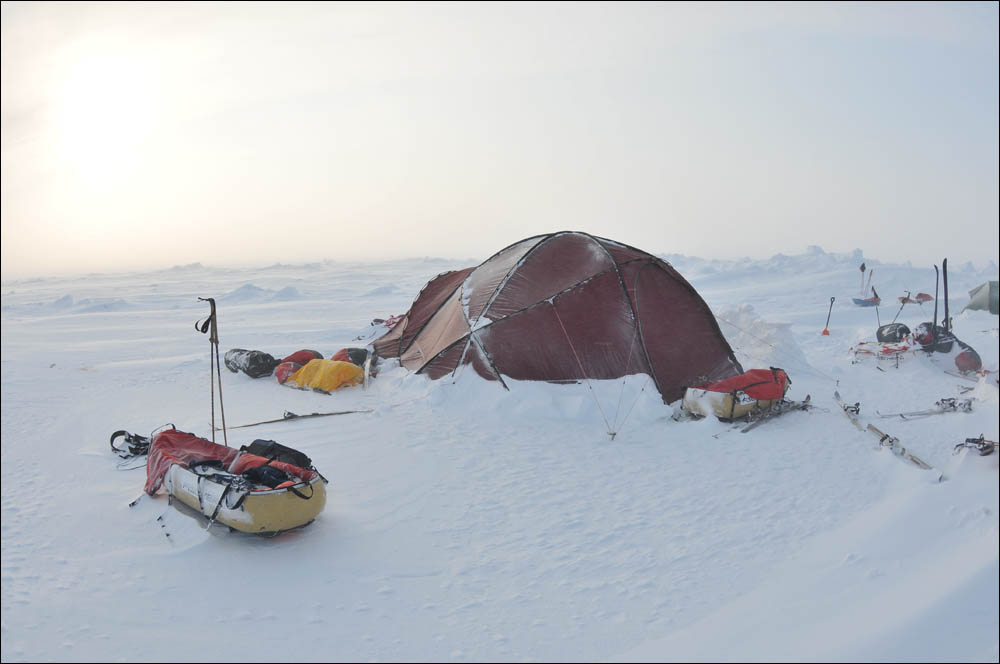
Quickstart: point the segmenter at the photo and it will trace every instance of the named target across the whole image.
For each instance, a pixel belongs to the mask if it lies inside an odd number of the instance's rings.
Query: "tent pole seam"
[[[416,338],[438,313],[451,296],[444,298],[440,304],[435,309],[433,313],[429,316],[415,333],[404,350],[402,346],[403,338],[406,331],[405,327],[399,341],[399,352],[397,357],[401,358],[404,352],[409,350]],[[460,272],[463,270],[456,270],[439,274],[435,278],[428,281],[414,300],[414,304],[419,300],[421,294],[433,280],[452,273]],[[408,328],[409,322],[409,310],[406,316],[406,323]],[[470,273],[476,268],[463,268]],[[457,287],[451,290],[452,294]]]
[[[597,236],[586,235],[596,242],[604,251],[608,256],[611,261],[618,276],[620,285],[627,301],[628,301],[633,324],[633,342],[636,334],[640,335],[638,304],[630,295],[618,262]],[[643,352],[645,356],[646,364],[653,376],[658,392],[663,396],[659,383],[652,365],[652,362],[644,342],[643,345]],[[631,347],[630,352],[625,369],[625,375],[627,376],[628,366],[631,360]],[[645,266],[639,268],[636,274],[636,282],[639,274]],[[637,252],[646,253],[632,247],[627,248]],[[623,380],[622,395],[624,391],[624,382]]]
[[[661,396],[661,399],[665,401],[665,397],[655,368],[652,362],[645,339],[638,321],[641,316],[638,297],[638,288],[639,280],[643,271],[652,265],[658,267],[654,262],[648,262],[637,270],[634,281],[635,307],[637,318],[637,325],[640,341],[646,358],[650,373],[652,377],[657,390]]]
[[[498,284],[484,306],[482,310],[476,318],[477,322],[488,310],[497,297],[504,286],[518,267],[523,264],[527,257],[539,247],[549,241],[556,234],[551,234],[547,237],[535,243],[508,271],[504,277]],[[458,368],[462,365],[472,341],[473,323],[464,307],[461,308],[471,331],[458,363],[452,373],[453,378],[457,379]],[[481,263],[480,266],[488,262],[508,249],[536,237],[545,237],[538,235],[509,245]],[[475,272],[473,268],[465,280]],[[457,287],[464,287],[464,281]]]

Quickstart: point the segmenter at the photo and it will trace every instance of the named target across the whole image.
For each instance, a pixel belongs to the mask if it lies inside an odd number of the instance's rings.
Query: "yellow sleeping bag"
[[[313,359],[289,377],[285,385],[302,389],[310,389],[322,392],[329,393],[341,387],[362,384],[364,376],[364,369],[350,362],[321,359]]]

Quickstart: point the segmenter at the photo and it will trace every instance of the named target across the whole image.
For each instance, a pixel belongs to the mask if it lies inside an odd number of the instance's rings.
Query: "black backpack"
[[[296,466],[306,470],[313,469],[311,459],[304,453],[271,440],[256,439],[250,445],[241,447],[242,451],[266,458],[270,461],[278,461]]]

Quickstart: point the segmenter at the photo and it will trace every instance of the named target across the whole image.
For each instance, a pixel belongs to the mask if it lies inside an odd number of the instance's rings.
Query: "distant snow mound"
[[[735,259],[706,259],[675,254],[666,254],[659,257],[669,263],[691,282],[699,281],[704,282],[719,279],[727,282],[737,278],[751,278],[757,280],[792,275],[796,277],[805,274],[844,269],[856,270],[861,261],[855,259],[856,254],[837,254],[825,252],[821,246],[810,245],[803,254],[790,254],[778,253],[763,259],[755,259],[747,257]],[[878,262],[869,259],[869,268]]]
[[[217,300],[232,303],[236,303],[260,301],[274,295],[274,291],[258,287],[252,284],[246,284],[222,296]]]
[[[110,299],[84,300],[80,301],[77,310],[78,313],[89,313],[112,312],[129,310],[135,307],[125,300],[120,298],[115,299]]]
[[[297,300],[301,298],[300,292],[294,286],[287,286],[276,293],[275,293],[272,299],[279,301],[284,301]]]
[[[369,296],[386,295],[398,293],[399,291],[398,287],[392,284],[387,285],[375,288],[365,293],[364,296]]]
[[[171,272],[187,271],[192,270],[203,269],[203,265],[199,262],[194,262],[188,264],[180,265],[176,265],[169,268],[164,271]]]
[[[778,367],[785,369],[793,376],[797,367],[810,367],[808,360],[795,340],[788,323],[771,323],[762,319],[749,303],[723,310],[716,315],[721,328],[736,356],[745,369],[755,368]]]
[[[67,294],[48,304],[48,308],[64,313],[95,313],[121,311],[135,309],[134,305],[121,298],[87,298],[76,301],[72,295]],[[47,306],[40,303],[31,306]]]

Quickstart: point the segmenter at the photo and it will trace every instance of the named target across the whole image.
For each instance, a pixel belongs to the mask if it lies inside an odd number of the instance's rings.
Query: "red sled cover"
[[[179,464],[187,468],[192,461],[219,460],[228,469],[239,454],[239,460],[228,472],[238,475],[251,468],[267,464],[269,460],[263,457],[243,452],[241,456],[239,449],[217,444],[189,433],[173,429],[168,429],[155,435],[149,451],[147,465],[147,480],[144,489],[147,494],[152,495],[161,487],[164,477],[172,464]],[[275,466],[306,481],[312,481],[316,472],[278,461],[271,461],[269,465]]]
[[[752,369],[740,375],[702,386],[698,386],[698,389],[715,392],[726,393],[733,393],[737,391],[742,391],[750,397],[757,400],[777,400],[783,398],[788,388],[789,382],[786,372],[782,369],[773,367],[768,369]]]

